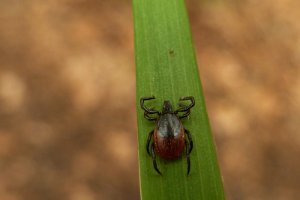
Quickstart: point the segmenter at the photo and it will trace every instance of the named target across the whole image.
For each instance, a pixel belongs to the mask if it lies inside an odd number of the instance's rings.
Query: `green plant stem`
[[[197,67],[187,14],[184,2],[183,0],[133,0],[135,36],[135,55],[136,61],[137,107],[139,154],[140,183],[141,197],[144,200],[158,200],[162,199],[179,200],[215,200],[224,199],[223,187],[216,156],[213,139],[211,133]],[[153,95],[157,98],[146,105],[160,110],[164,100],[170,100],[174,107],[178,107],[178,101],[181,96],[194,96],[196,103],[189,118],[182,121],[185,127],[191,132],[194,143],[194,148],[191,154],[191,171],[189,176],[186,175],[187,166],[186,161],[184,156],[176,161],[166,161],[158,158],[158,166],[164,175],[161,176],[154,171],[152,164],[152,160],[146,151],[146,142],[149,132],[154,129],[156,123],[147,121],[143,116],[143,112],[139,104],[140,98],[144,96],[151,96]]]

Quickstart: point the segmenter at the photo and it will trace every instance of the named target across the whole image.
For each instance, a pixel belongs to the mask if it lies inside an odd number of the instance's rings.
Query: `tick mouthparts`
[[[170,101],[164,101],[163,108],[163,113],[173,112],[172,111],[173,109],[171,104]]]

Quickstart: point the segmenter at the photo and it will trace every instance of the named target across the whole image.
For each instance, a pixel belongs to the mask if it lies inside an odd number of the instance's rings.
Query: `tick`
[[[190,96],[180,98],[179,101],[190,101],[190,105],[184,105],[180,104],[179,108],[174,112],[170,101],[164,101],[162,111],[158,111],[152,108],[145,107],[145,101],[156,99],[153,95],[152,97],[142,97],[140,100],[141,107],[144,111],[144,117],[151,121],[156,121],[156,125],[154,129],[149,133],[146,146],[147,153],[152,157],[153,166],[156,171],[161,175],[161,173],[157,166],[156,155],[160,156],[162,159],[169,160],[173,160],[177,159],[185,152],[187,163],[187,176],[190,171],[190,154],[193,148],[193,143],[191,135],[189,131],[183,127],[181,119],[185,118],[190,115],[191,109],[195,104],[194,97]]]

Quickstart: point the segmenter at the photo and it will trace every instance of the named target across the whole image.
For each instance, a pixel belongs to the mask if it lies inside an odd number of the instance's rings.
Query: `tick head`
[[[164,101],[162,113],[164,114],[168,113],[172,113],[173,109],[171,104],[170,101]]]

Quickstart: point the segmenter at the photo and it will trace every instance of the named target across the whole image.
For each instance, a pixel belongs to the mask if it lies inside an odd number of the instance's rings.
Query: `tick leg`
[[[184,118],[190,115],[190,114],[191,113],[189,109],[186,113],[180,116],[178,116],[179,118],[180,119]]]
[[[178,100],[180,101],[184,101],[189,100],[191,102],[190,105],[186,106],[180,106],[180,108],[179,108],[173,113],[177,114],[179,112],[189,112],[189,111],[195,104],[195,102],[194,97],[190,96],[186,97],[182,97]]]
[[[152,142],[152,152],[151,150],[152,154],[152,158],[154,169],[161,175],[162,175],[157,166],[156,157],[155,150],[154,149],[154,145]]]
[[[149,113],[145,112],[144,113],[144,117],[150,121],[156,121],[157,119],[157,118],[149,116]]]
[[[193,142],[190,132],[186,129],[184,129],[185,133],[186,133],[189,145],[188,153],[190,154],[193,148]]]
[[[145,101],[155,99],[155,97],[153,96],[151,97],[143,97],[140,99],[140,103],[141,107],[145,112],[145,113],[150,114],[156,114],[160,115],[160,112],[153,109],[147,108],[144,104]]]
[[[189,175],[190,169],[190,154],[193,148],[193,143],[192,138],[190,132],[186,129],[184,129],[185,132],[187,136],[187,139],[185,141],[186,147],[186,151],[187,167],[187,175]]]
[[[190,145],[188,141],[186,140],[185,139],[186,148],[186,152],[187,166],[187,175],[189,175],[190,171]]]
[[[148,155],[151,156],[150,151],[150,144],[152,137],[152,136],[154,132],[154,130],[152,130],[148,135],[146,148],[147,150]]]

